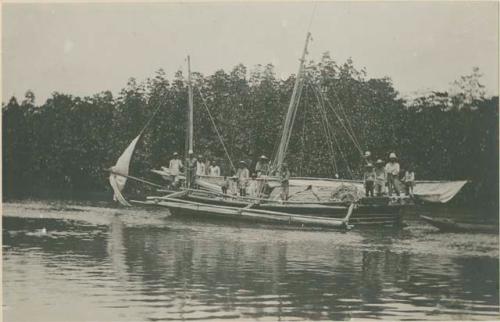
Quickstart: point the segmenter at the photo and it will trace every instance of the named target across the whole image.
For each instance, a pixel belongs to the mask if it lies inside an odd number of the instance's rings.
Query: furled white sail
[[[127,181],[127,177],[129,173],[129,169],[131,158],[142,133],[142,131],[129,145],[122,154],[119,158],[114,166],[110,169],[111,171],[109,179],[111,187],[113,188],[114,194],[113,199],[121,204],[125,206],[131,206],[126,200],[121,193],[123,190]]]

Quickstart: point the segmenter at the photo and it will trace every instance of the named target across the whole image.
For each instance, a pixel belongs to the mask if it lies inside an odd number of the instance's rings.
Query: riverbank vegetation
[[[389,78],[370,78],[350,60],[340,65],[325,54],[319,62],[309,62],[307,83],[304,87],[287,158],[294,176],[333,176],[336,172],[343,178],[358,177],[362,157],[343,127],[350,127],[363,150],[370,150],[376,158],[386,159],[390,151],[399,155],[402,168],[413,166],[418,179],[445,180],[470,179],[465,198],[476,205],[498,208],[498,97],[485,97],[478,69],[456,81],[448,92],[431,92],[412,99],[402,99]],[[3,189],[5,196],[16,196],[41,190],[58,189],[77,191],[109,191],[105,169],[110,167],[159,106],[160,110],[148,129],[134,156],[130,174],[159,181],[149,170],[166,164],[174,151],[184,154],[187,98],[186,76],[179,71],[173,79],[168,79],[165,71],[160,70],[152,77],[142,82],[131,79],[115,98],[108,90],[86,98],[55,92],[44,103],[36,104],[34,92],[28,91],[24,98],[11,98],[2,105],[3,127]],[[226,175],[232,171],[205,107],[209,109],[232,159],[253,162],[262,154],[272,156],[279,139],[294,82],[294,75],[282,80],[276,76],[272,65],[256,66],[250,70],[240,64],[228,72],[220,70],[211,75],[193,74],[195,115],[194,125],[195,153],[218,159]],[[320,89],[334,109],[327,111],[327,124],[318,107],[316,89]]]

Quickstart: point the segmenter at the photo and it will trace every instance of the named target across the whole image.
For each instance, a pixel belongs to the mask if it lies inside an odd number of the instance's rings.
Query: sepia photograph
[[[2,318],[4,322],[239,321],[303,321],[402,320],[425,321],[500,320],[499,267],[499,1],[234,1],[82,2],[8,2],[1,4],[2,180]]]

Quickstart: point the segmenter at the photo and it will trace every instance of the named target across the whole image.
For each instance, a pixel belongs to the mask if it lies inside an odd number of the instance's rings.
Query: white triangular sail
[[[131,206],[126,200],[121,193],[123,190],[127,181],[127,177],[129,173],[129,168],[131,159],[134,152],[137,144],[142,134],[142,131],[129,145],[124,151],[117,161],[115,165],[109,169],[111,170],[109,180],[110,184],[113,189],[114,193],[113,199],[121,204],[125,206]]]

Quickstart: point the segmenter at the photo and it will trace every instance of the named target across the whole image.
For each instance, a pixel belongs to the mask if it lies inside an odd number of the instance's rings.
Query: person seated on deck
[[[413,188],[415,184],[415,174],[411,165],[409,165],[407,170],[405,172],[403,179],[404,184],[405,188],[405,192],[407,196],[409,196],[413,197]]]
[[[384,162],[380,159],[378,159],[376,163],[375,171],[375,181],[374,185],[376,196],[382,196],[384,192],[384,188],[386,183],[386,174],[384,166]]]
[[[171,176],[172,182],[172,184],[171,184],[173,188],[177,188],[179,180],[179,175],[182,170],[183,166],[182,162],[179,157],[179,154],[176,152],[174,152],[172,161],[171,159],[169,165],[169,171]]]
[[[262,155],[257,163],[255,167],[255,171],[258,178],[259,177],[263,175],[267,175],[269,170],[269,166],[268,159],[265,155]]]
[[[282,163],[280,173],[281,193],[281,200],[284,201],[288,200],[289,192],[289,186],[290,172],[286,163]]]
[[[209,176],[220,176],[220,168],[215,160],[213,160],[209,168]]]
[[[373,166],[371,163],[367,163],[369,164],[366,164],[365,169],[363,176],[364,183],[365,189],[365,193],[366,197],[370,197],[369,196],[373,197],[374,195],[375,173]]]
[[[259,187],[259,183],[256,179],[257,177],[256,173],[252,173],[251,178],[248,185],[248,195],[255,198],[258,197]]]
[[[398,197],[400,194],[398,186],[399,182],[398,178],[400,170],[400,166],[397,160],[396,154],[392,152],[389,156],[389,162],[386,164],[385,169],[387,176],[387,181],[389,197],[390,195],[391,197],[394,191]]]
[[[245,161],[240,161],[238,169],[236,175],[238,179],[238,187],[240,195],[241,196],[246,196],[246,189],[248,181],[249,175],[249,171],[248,169]]]
[[[205,163],[203,159],[203,157],[201,154],[197,156],[199,157],[198,158],[196,164],[196,174],[197,176],[201,176],[206,175],[206,172]]]

